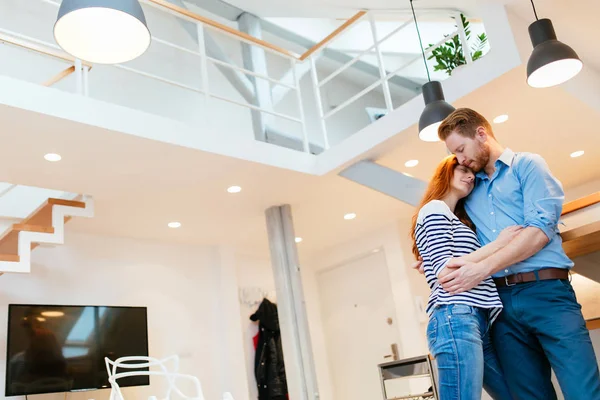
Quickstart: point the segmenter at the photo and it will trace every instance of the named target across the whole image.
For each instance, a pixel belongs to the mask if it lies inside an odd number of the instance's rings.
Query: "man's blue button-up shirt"
[[[558,228],[564,197],[562,185],[551,173],[546,163],[540,155],[529,153],[515,153],[507,148],[495,163],[496,169],[491,179],[483,170],[476,174],[475,187],[466,201],[466,210],[476,227],[478,238],[483,246],[496,239],[501,231],[508,226],[515,225],[540,228],[550,240],[546,246],[533,256],[496,273],[493,277],[499,277],[551,267],[558,268],[571,268],[574,264],[566,255],[562,247],[562,241]]]

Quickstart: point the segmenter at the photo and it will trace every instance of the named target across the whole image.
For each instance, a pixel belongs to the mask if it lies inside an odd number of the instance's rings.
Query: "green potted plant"
[[[434,67],[434,71],[444,71],[450,76],[453,70],[462,65],[467,64],[464,54],[462,43],[457,33],[446,42],[434,49],[428,59],[435,59],[437,64]],[[486,34],[482,33],[476,37],[475,41],[471,46],[470,50],[472,59],[474,61],[480,58],[483,54],[483,50],[488,41]],[[468,42],[471,36],[470,23],[461,12],[460,16]],[[430,44],[428,48],[431,48],[434,44]],[[449,38],[449,35],[444,36]]]

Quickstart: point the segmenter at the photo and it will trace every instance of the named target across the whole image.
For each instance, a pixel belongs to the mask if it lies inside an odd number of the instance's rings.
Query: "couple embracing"
[[[562,186],[539,155],[528,153],[515,153],[497,142],[489,122],[474,110],[463,108],[455,111],[443,121],[438,130],[439,135],[453,155],[444,159],[435,172],[413,221],[413,254],[422,260],[420,267],[431,289],[428,307],[429,320],[427,331],[429,349],[437,361],[440,400],[481,400],[483,387],[496,400],[557,400],[551,380],[551,370],[555,373],[566,400],[600,400],[600,379],[597,362],[586,325],[569,279],[569,271],[573,264],[563,250],[558,225],[564,198]]]

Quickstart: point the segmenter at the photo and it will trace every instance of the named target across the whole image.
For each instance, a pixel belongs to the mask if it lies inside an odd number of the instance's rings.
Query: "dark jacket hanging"
[[[249,318],[253,321],[259,321],[259,336],[255,359],[255,375],[258,387],[259,396],[259,400],[286,400],[288,391],[286,379],[278,317],[277,305],[264,298],[257,311]]]

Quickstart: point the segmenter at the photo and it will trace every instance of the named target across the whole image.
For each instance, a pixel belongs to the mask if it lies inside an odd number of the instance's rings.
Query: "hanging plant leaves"
[[[453,70],[459,66],[467,63],[464,55],[462,43],[458,34],[451,37],[445,33],[444,37],[450,39],[443,44],[432,50],[431,54],[427,60],[435,59],[436,63],[434,67],[434,71],[444,71],[450,76]],[[471,46],[470,50],[473,61],[482,57],[484,48],[487,44],[487,34],[483,33],[476,36],[476,41]],[[471,36],[470,23],[463,14],[459,14],[461,19],[468,42]],[[428,45],[427,49],[433,48],[433,44]]]

